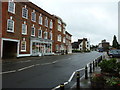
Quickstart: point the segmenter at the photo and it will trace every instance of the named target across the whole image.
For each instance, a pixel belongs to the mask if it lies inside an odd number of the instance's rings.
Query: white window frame
[[[45,21],[45,26],[48,27],[48,18],[46,16]]]
[[[65,34],[65,28],[63,28],[63,34]]]
[[[22,42],[21,40],[21,52],[26,52],[26,48],[27,44],[26,46],[26,41],[23,40]],[[22,43],[24,42],[25,44],[25,48],[24,46],[25,49],[23,51],[22,47]]]
[[[42,14],[40,14],[39,19],[39,24],[43,25],[42,24],[44,23],[42,23],[43,19]]]
[[[31,28],[31,36],[35,36],[35,27],[33,25]],[[32,28],[34,28],[34,35],[32,35]]]
[[[7,22],[7,32],[14,32],[14,21],[11,19],[8,19]],[[8,30],[8,24],[9,20],[11,20],[13,23],[12,27],[12,31],[10,30]]]
[[[22,10],[22,17],[26,19],[28,19],[28,9],[25,7],[23,7]],[[27,10],[26,15],[25,17],[23,13],[24,11],[25,8]]]
[[[22,33],[23,35],[27,35],[27,25],[26,24],[22,24]],[[23,25],[25,25],[25,33],[23,33]]]
[[[31,11],[31,21],[36,22],[36,14],[34,9],[32,13]],[[34,13],[35,16],[34,17],[32,16]]]
[[[61,24],[61,20],[58,19],[58,23]]]
[[[14,4],[13,0],[9,0],[8,5],[8,12],[15,14],[15,2]],[[11,5],[10,7],[10,3],[13,3],[14,5],[14,10],[12,12],[10,9]]]
[[[46,30],[44,33],[44,39],[48,39],[48,32]],[[45,36],[46,33],[46,38]]]
[[[50,39],[51,41],[52,39],[52,34],[53,36],[52,32],[49,33]]]
[[[64,36],[63,38],[63,43],[65,43],[66,42],[66,38]]]
[[[62,31],[60,30],[62,29],[60,24],[58,24],[58,31]]]
[[[51,19],[50,24],[50,29],[54,28],[53,27],[53,21]]]
[[[61,35],[58,35],[58,41],[61,42]]]
[[[41,38],[42,38],[42,30],[40,28],[38,31],[38,37]],[[39,30],[41,33],[41,35],[39,35]]]

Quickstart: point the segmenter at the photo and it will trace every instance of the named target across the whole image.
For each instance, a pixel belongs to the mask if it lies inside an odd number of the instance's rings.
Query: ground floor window
[[[44,43],[34,42],[32,44],[32,54],[36,55],[41,54],[45,54],[52,53],[52,44],[48,43]]]
[[[24,51],[25,53],[26,49],[26,41],[21,41],[21,51]]]

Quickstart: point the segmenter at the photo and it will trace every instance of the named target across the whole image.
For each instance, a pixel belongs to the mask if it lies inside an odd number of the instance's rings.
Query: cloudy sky
[[[118,36],[118,0],[29,0],[31,1],[43,9],[51,14],[54,14],[62,18],[64,22],[66,22],[67,25],[66,30],[72,34],[72,42],[76,41],[79,39],[84,37],[90,39],[91,44],[93,44],[95,45],[101,42],[101,40],[105,39],[110,42],[112,41],[114,35]]]

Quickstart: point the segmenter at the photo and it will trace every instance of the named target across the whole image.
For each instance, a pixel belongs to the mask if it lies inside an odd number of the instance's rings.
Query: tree
[[[113,48],[119,48],[119,44],[118,44],[116,36],[114,34],[112,45]]]

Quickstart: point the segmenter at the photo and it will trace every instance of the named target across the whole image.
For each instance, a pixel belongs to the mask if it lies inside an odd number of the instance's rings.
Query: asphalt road
[[[11,73],[7,73],[2,75],[2,87],[5,88],[49,88],[51,89],[55,87],[61,83],[62,83],[68,80],[72,73],[76,70],[84,67],[88,63],[92,61],[98,57],[102,55],[102,53],[94,52],[90,52],[92,53],[79,53],[67,55],[53,56],[47,56],[35,58],[33,61],[32,59],[21,61],[11,62],[7,63],[3,63],[3,71],[16,70],[15,72]],[[24,67],[28,67],[29,68],[24,68]]]

